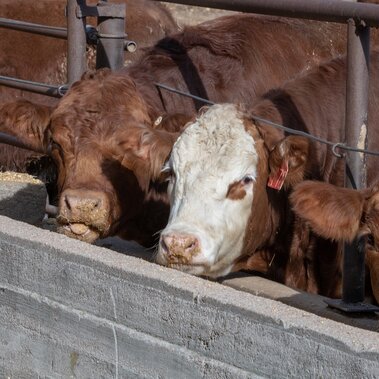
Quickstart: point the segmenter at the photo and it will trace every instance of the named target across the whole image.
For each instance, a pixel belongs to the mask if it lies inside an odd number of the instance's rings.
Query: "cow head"
[[[152,244],[152,234],[164,226],[168,212],[162,187],[151,185],[151,180],[160,173],[160,168],[168,155],[176,136],[175,132],[178,128],[175,116],[165,117],[156,122],[156,115],[146,104],[133,81],[128,75],[111,73],[107,70],[101,70],[96,73],[85,74],[81,80],[75,83],[53,110],[23,101],[3,105],[0,111],[0,128],[5,131],[8,127],[21,139],[37,148],[49,151],[58,168],[58,184],[60,195],[58,220],[59,232],[92,243],[95,239],[117,234],[127,239],[134,239],[145,245]],[[155,219],[149,216],[149,205],[154,206]],[[166,126],[171,132],[165,131]]]
[[[305,181],[296,187],[290,197],[293,209],[296,214],[308,223],[315,233],[325,238],[337,241],[344,241],[351,242],[356,238],[367,236],[369,241],[366,245],[366,263],[370,271],[371,281],[374,296],[379,304],[379,186],[375,186],[369,189],[359,191],[345,188],[337,187],[327,183],[311,181]]]
[[[308,147],[303,138],[293,137],[277,142],[271,155],[257,127],[234,105],[215,105],[199,116],[195,122],[188,126],[175,143],[170,158],[163,171],[170,174],[169,191],[171,207],[168,225],[162,232],[157,257],[158,263],[179,269],[194,274],[215,277],[227,274],[241,257],[248,252],[252,253],[265,248],[265,243],[270,240],[272,233],[271,207],[266,186],[270,173],[269,166],[274,174],[285,162],[289,170],[288,178],[283,178],[284,186],[290,186],[292,181],[297,182],[300,170],[304,174],[303,166]]]

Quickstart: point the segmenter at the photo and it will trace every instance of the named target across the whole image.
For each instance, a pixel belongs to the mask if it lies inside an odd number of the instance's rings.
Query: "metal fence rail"
[[[2,76],[0,74],[0,85],[12,88],[16,88],[29,91],[31,92],[58,98],[62,97],[66,92],[68,90],[68,86],[66,85],[55,86],[36,82],[26,80],[22,80],[17,78]]]
[[[379,26],[379,7],[375,4],[361,3],[357,3],[353,1],[337,0],[240,0],[166,0],[163,2],[228,10],[249,13],[253,13],[314,20],[345,23],[351,18],[358,21],[364,21],[367,26]]]
[[[33,34],[43,35],[49,37],[64,39],[67,39],[67,28],[49,26],[27,22],[9,19],[4,18],[0,17],[0,27],[8,29],[15,30],[32,33]]]
[[[67,28],[42,25],[23,21],[0,18],[0,27],[15,30],[61,39],[67,39],[68,43],[67,52],[67,65],[68,69],[67,76],[67,82],[70,86],[74,81],[79,80],[84,71],[87,69],[86,54],[86,48],[87,44],[97,44],[102,47],[97,53],[98,58],[96,64],[96,68],[105,67],[109,67],[115,69],[122,67],[123,63],[123,50],[135,51],[136,47],[135,42],[126,40],[125,30],[124,30],[126,10],[125,4],[113,4],[106,1],[102,1],[96,6],[87,6],[85,0],[67,0]],[[13,78],[0,77],[0,84],[10,87],[43,94],[48,96],[57,97],[62,96],[62,91],[58,90],[66,85],[56,86]],[[115,35],[115,38],[102,38],[101,33],[99,34],[94,27],[86,26],[86,17],[98,17],[100,25],[103,24]]]

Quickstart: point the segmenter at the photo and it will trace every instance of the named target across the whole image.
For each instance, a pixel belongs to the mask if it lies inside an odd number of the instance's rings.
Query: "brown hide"
[[[345,242],[345,241],[352,242],[355,238],[359,238],[366,235],[370,236],[366,251],[366,264],[369,269],[372,289],[377,302],[379,302],[379,191],[377,185],[372,188],[359,191],[334,186],[330,184],[312,181],[305,181],[297,186],[290,197],[293,209],[296,214],[309,225],[314,232],[325,238]]]
[[[156,169],[163,163],[173,139],[156,133],[160,128],[154,125],[161,116],[168,121],[162,126],[168,130],[178,130],[178,124],[172,124],[181,113],[185,120],[191,118],[202,103],[156,88],[153,82],[160,82],[208,98],[213,101],[251,103],[256,96],[325,58],[345,49],[345,30],[340,26],[333,24],[244,15],[216,19],[194,27],[188,27],[183,32],[161,40],[136,63],[118,73],[108,74],[86,75],[82,81],[73,86],[67,95],[62,99],[53,113],[49,130],[53,141],[53,157],[59,167],[59,186],[62,192],[59,220],[64,228],[72,222],[80,223],[78,213],[67,209],[74,204],[79,204],[77,209],[90,209],[92,216],[82,215],[87,227],[91,228],[90,219],[95,218],[94,208],[102,204],[107,209],[106,216],[110,225],[102,227],[101,238],[111,234],[118,234],[149,246],[155,241],[153,235],[165,225],[168,211],[160,201],[166,202],[163,185],[155,183]],[[154,145],[147,134],[166,141]],[[79,225],[76,229],[82,231],[86,229]],[[106,201],[102,192],[108,194]]]
[[[56,85],[64,84],[67,80],[67,59],[66,55],[67,46],[66,41],[7,29],[0,28],[0,75],[8,76]],[[125,53],[125,63],[132,62],[139,58],[145,48],[169,33],[177,31],[178,27],[167,8],[162,4],[145,0],[115,0],[111,3],[126,3],[127,9],[125,27],[129,39],[137,42],[138,48],[136,53]],[[24,0],[1,0],[0,17],[48,25],[66,27],[66,19],[64,10],[68,0],[40,0],[36,1]],[[40,163],[37,159],[39,155],[24,150],[1,144],[0,163],[0,170],[26,171],[30,171],[30,163],[37,167]],[[49,105],[57,104],[58,99],[0,86],[0,104],[18,98],[26,99]],[[87,49],[88,68],[95,68],[95,49],[91,47]],[[96,25],[96,18],[87,18],[87,24]],[[96,5],[97,1],[93,0],[87,0],[87,5]],[[39,174],[46,174],[43,169]]]

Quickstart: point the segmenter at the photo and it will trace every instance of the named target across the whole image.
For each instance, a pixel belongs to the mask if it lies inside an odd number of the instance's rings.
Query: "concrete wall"
[[[379,377],[379,342],[378,333],[344,325],[280,303],[152,264],[139,259],[69,239],[63,236],[0,216],[0,378],[234,378],[268,377],[273,378],[372,378]]]

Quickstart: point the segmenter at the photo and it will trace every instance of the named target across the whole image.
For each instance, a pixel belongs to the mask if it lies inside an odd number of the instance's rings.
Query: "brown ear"
[[[52,111],[51,107],[35,104],[25,100],[19,100],[17,101],[3,104],[0,108],[0,131],[10,134],[16,137],[25,144],[35,151],[47,153],[49,138],[47,130],[50,123],[50,118]]]
[[[172,147],[179,134],[177,133],[171,133],[164,130],[160,130],[144,127],[143,129],[129,130],[128,137],[128,143],[123,145],[123,155],[124,157],[121,164],[133,172],[137,179],[141,188],[147,192],[152,181],[156,181],[160,176],[162,167],[170,154]]]
[[[297,185],[290,197],[290,201],[294,212],[301,218],[307,221],[314,232],[325,238],[335,240],[352,241],[357,235],[360,230],[360,223],[363,211],[365,201],[365,197],[362,192],[354,190],[339,187],[326,183],[314,181],[305,181]]]
[[[289,136],[276,144],[269,157],[269,163],[270,173],[268,185],[270,187],[280,190],[283,185],[286,188],[290,188],[304,180],[306,173],[310,144],[307,138],[296,136]]]
[[[144,151],[145,159],[148,161],[152,181],[155,180],[160,176],[161,170],[165,162],[168,158],[171,152],[173,146],[175,142],[179,135],[179,133],[171,132],[164,130],[154,130],[144,134],[141,140],[141,151]]]
[[[360,230],[360,235],[370,234],[372,237],[372,242],[377,250],[379,247],[379,185],[376,186],[362,192],[365,194],[364,215],[362,222],[363,226],[361,232]]]
[[[379,305],[379,187],[378,185],[366,191],[367,196],[364,207],[363,225],[360,231],[360,235],[371,235],[369,242],[366,246],[366,251],[365,260],[370,272],[371,284],[376,301]]]

